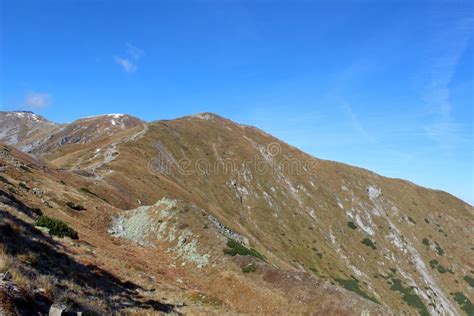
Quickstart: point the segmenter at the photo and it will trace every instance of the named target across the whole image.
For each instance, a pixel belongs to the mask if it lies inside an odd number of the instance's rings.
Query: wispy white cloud
[[[145,51],[127,42],[126,44],[127,48],[127,53],[129,57],[135,59],[133,60],[138,60],[145,55]]]
[[[114,61],[119,65],[123,68],[122,69],[128,73],[132,73],[137,71],[138,67],[138,62],[145,54],[144,50],[141,49],[135,46],[130,43],[126,43],[126,51],[125,56],[114,56]]]
[[[129,73],[132,73],[136,71],[137,69],[137,68],[136,64],[129,59],[120,57],[119,56],[115,56],[114,59],[116,63],[120,65],[123,69],[125,71]]]
[[[51,104],[52,102],[52,97],[47,93],[39,93],[31,91],[30,90],[27,94],[23,103],[23,105],[31,109],[35,109],[36,110],[41,109]]]
[[[373,136],[369,133],[368,133],[359,119],[357,115],[353,110],[351,106],[348,103],[344,103],[342,106],[343,110],[349,115],[353,127],[367,142],[371,143],[375,143],[375,140]]]
[[[456,122],[452,115],[453,105],[450,99],[451,95],[450,86],[452,79],[461,58],[465,51],[472,33],[474,22],[472,17],[457,18],[453,21],[447,21],[442,24],[443,29],[430,45],[431,49],[426,55],[427,78],[424,85],[422,98],[428,108],[431,122],[424,126],[424,130],[426,135],[438,143],[442,148],[451,148],[465,141],[462,131],[462,126]]]

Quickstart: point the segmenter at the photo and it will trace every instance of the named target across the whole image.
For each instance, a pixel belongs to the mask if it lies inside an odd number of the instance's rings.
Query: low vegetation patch
[[[228,239],[227,246],[228,247],[223,250],[225,254],[232,256],[238,255],[247,256],[252,256],[262,260],[265,261],[265,259],[257,250],[250,248],[250,249],[244,246],[235,240],[233,239]]]
[[[247,273],[255,272],[256,271],[256,267],[254,263],[251,263],[242,268],[242,272]]]
[[[465,275],[463,279],[469,284],[469,286],[474,288],[474,278],[471,277],[467,275]]]
[[[348,227],[355,230],[356,228],[357,230],[357,227],[354,222],[350,221],[348,222],[347,223]]]
[[[81,190],[80,191],[88,194],[91,195],[98,197],[99,196],[95,193],[89,190],[88,188],[83,187],[79,189]]]
[[[435,240],[435,247],[436,251],[439,256],[443,256],[445,253],[445,252],[437,242]]]
[[[416,224],[416,222],[412,217],[408,216],[408,220],[413,224]]]
[[[424,246],[425,245],[427,248],[428,249],[430,245],[430,244],[429,240],[427,238],[423,238],[422,242]]]
[[[90,195],[100,199],[107,203],[109,203],[108,200],[100,196],[94,192],[85,187],[81,187],[83,188],[78,189],[82,192]]]
[[[19,186],[28,191],[30,189],[25,182],[21,182],[20,181]]]
[[[454,273],[451,269],[447,268],[446,268],[440,264],[439,263],[436,259],[433,259],[429,262],[432,269],[435,269],[435,267],[440,274],[444,274],[444,273],[448,272],[452,274],[454,274]]]
[[[209,296],[203,293],[199,292],[194,292],[189,295],[190,299],[194,302],[201,304],[213,306],[222,306],[223,302],[219,299],[215,297]]]
[[[457,292],[455,293],[454,294],[454,300],[459,304],[461,309],[466,312],[466,314],[470,316],[473,315],[474,315],[474,306],[466,296],[461,292]]]
[[[75,202],[67,202],[66,205],[70,208],[74,210],[79,211],[86,210],[82,205],[74,203]]]
[[[4,176],[0,175],[0,181],[1,181],[9,185],[13,185],[12,183],[7,180]]]
[[[74,229],[70,228],[67,224],[60,220],[56,219],[44,215],[39,217],[34,226],[44,227],[48,229],[50,234],[57,236],[61,238],[65,237],[69,237],[73,239],[78,239],[78,233]]]
[[[401,293],[403,301],[408,305],[418,310],[419,314],[423,316],[428,316],[430,315],[426,307],[423,302],[420,298],[415,292],[413,287],[404,287],[401,280],[392,278],[392,284],[390,288],[392,291],[396,291]]]
[[[314,267],[309,267],[309,268],[315,275],[319,275],[318,270]]]
[[[363,244],[369,247],[370,247],[375,250],[376,249],[377,249],[374,242],[371,239],[365,238],[360,242]]]
[[[335,281],[337,282],[343,287],[347,290],[351,291],[378,304],[380,304],[380,302],[375,298],[371,296],[367,293],[362,290],[359,286],[359,282],[356,278],[352,277],[352,279],[348,279],[336,278]]]
[[[28,167],[24,165],[21,165],[20,168],[21,169],[24,171],[29,172],[27,173],[32,173],[31,169]]]

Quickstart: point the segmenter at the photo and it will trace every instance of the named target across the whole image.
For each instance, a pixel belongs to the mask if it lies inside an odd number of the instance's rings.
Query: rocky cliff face
[[[90,205],[101,205],[113,211],[103,213],[104,222],[96,227],[109,238],[129,243],[132,248],[147,249],[143,259],[146,263],[158,254],[170,260],[162,269],[172,269],[176,278],[187,277],[185,284],[196,286],[229,310],[256,313],[258,309],[243,306],[243,297],[261,306],[266,312],[283,312],[279,308],[288,303],[295,312],[330,311],[336,304],[334,298],[347,297],[347,305],[341,306],[340,312],[357,312],[453,315],[472,312],[472,283],[473,273],[472,254],[474,214],[471,206],[444,192],[429,190],[403,180],[386,178],[366,170],[334,162],[316,159],[255,128],[238,124],[210,113],[204,113],[175,120],[146,123],[131,119],[125,121],[113,116],[101,117],[99,130],[94,118],[76,121],[80,131],[93,127],[98,137],[79,137],[80,141],[73,141],[78,134],[76,127],[61,127],[74,137],[61,144],[54,135],[54,145],[42,151],[44,159],[54,168],[74,173],[78,180],[87,183],[87,190],[103,198],[86,202]],[[246,294],[239,298],[236,292],[228,288],[231,283]],[[219,285],[213,285],[211,273],[223,278]],[[93,215],[86,211],[77,218],[83,220]],[[91,197],[82,193],[76,199],[83,200]],[[290,285],[299,291],[285,293]],[[241,274],[240,267],[254,272]],[[316,297],[323,297],[319,303],[312,301]],[[203,272],[208,279],[198,277]],[[232,271],[232,264],[240,268]]]

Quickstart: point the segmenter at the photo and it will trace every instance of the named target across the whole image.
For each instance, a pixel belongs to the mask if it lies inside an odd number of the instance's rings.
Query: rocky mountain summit
[[[31,310],[45,312],[52,303],[67,303],[70,309],[99,313],[124,312],[234,314],[273,314],[300,313],[350,315],[414,315],[473,315],[474,247],[474,208],[448,193],[424,188],[404,180],[387,178],[363,169],[310,156],[254,127],[239,124],[211,113],[202,113],[173,120],[146,122],[128,115],[114,114],[80,119],[70,124],[55,124],[33,113],[0,112],[0,125],[0,178],[0,272],[12,275],[0,285],[0,300],[13,314],[28,311],[21,302],[31,302]],[[14,240],[19,237],[35,246],[22,248]],[[48,275],[47,265],[53,266],[55,273]]]

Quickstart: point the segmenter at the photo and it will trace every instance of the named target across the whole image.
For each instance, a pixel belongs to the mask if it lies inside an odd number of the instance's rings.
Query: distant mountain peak
[[[21,110],[17,110],[15,111],[0,111],[0,116],[9,118],[26,119],[31,119],[34,121],[38,121],[51,122],[42,116],[35,113],[31,111]]]
[[[220,119],[224,119],[224,118],[214,113],[208,112],[202,112],[191,115],[184,117],[187,118],[191,118],[205,120]]]

